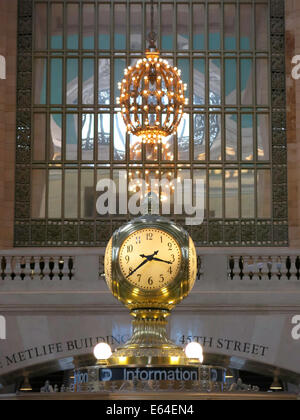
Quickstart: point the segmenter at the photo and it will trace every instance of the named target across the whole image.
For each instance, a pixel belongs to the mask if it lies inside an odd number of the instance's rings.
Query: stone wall
[[[0,54],[6,58],[6,80],[0,80],[0,248],[8,248],[13,246],[14,201],[14,178],[15,156],[15,136],[16,114],[16,73],[17,15],[17,0],[1,0],[0,13]]]

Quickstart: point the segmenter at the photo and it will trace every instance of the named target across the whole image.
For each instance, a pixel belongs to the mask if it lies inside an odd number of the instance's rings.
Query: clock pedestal
[[[108,366],[161,366],[184,366],[191,365],[191,360],[187,358],[183,349],[172,342],[167,335],[167,316],[171,313],[166,310],[144,309],[145,310],[138,309],[131,312],[135,318],[133,322],[133,333],[132,337],[123,347],[116,350],[108,361]]]

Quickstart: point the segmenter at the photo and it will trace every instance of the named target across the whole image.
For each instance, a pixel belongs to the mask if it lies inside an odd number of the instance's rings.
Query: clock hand
[[[160,251],[156,251],[152,254],[153,255],[147,256],[143,254],[139,255],[143,258],[145,258],[149,261],[152,261],[154,258],[159,252]]]
[[[159,258],[154,258],[151,260],[156,261],[163,262],[168,264],[171,265],[172,263],[173,262],[163,260]]]
[[[143,266],[150,261],[147,259],[141,263],[138,267],[127,276],[128,279],[130,277]]]

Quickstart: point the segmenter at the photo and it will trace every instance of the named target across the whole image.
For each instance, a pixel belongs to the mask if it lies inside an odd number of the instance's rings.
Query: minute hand
[[[153,261],[156,261],[161,262],[171,265],[172,263],[173,262],[163,260],[159,258],[155,258],[154,256]]]
[[[135,270],[130,273],[127,277],[128,278],[131,276],[143,266],[150,261],[146,259],[146,260],[141,263]]]

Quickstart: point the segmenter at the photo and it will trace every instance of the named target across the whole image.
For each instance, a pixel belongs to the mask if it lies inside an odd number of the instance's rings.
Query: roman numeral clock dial
[[[120,248],[119,257],[119,264],[124,278],[132,285],[140,289],[147,291],[158,290],[166,287],[170,285],[178,275],[180,269],[182,257],[180,247],[176,240],[169,234],[159,229],[151,228],[140,230],[130,235],[123,243]]]

